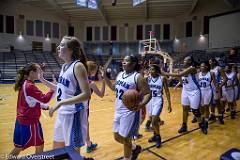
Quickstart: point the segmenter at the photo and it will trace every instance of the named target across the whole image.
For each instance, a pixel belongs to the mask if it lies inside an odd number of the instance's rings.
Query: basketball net
[[[170,73],[172,73],[173,67],[173,60],[170,55],[166,52],[161,51],[161,49],[159,44],[156,38],[155,37],[155,32],[151,31],[149,31],[149,39],[141,40],[139,42],[139,54],[142,54],[140,55],[145,56],[147,54],[156,55],[160,55],[162,58],[163,56],[164,64],[169,63]]]

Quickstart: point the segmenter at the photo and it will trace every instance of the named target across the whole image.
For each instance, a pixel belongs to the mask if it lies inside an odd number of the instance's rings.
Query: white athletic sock
[[[130,158],[125,158],[124,156],[123,160],[130,160]]]
[[[136,148],[136,144],[132,143],[132,150],[135,150]]]

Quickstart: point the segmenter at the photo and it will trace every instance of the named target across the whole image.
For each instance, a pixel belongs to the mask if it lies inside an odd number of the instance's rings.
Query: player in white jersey
[[[115,110],[113,125],[114,139],[119,143],[123,144],[124,152],[124,159],[127,160],[131,158],[131,160],[135,160],[141,151],[141,146],[132,143],[132,138],[137,130],[138,132],[139,122],[140,118],[139,109],[144,107],[148,103],[151,98],[151,94],[150,90],[146,81],[137,71],[139,71],[140,67],[138,63],[138,57],[131,55],[130,56],[126,56],[123,60],[122,64],[123,68],[123,72],[120,72],[117,77],[115,84],[114,84],[107,78],[106,73],[106,65],[105,67],[104,78],[107,84],[111,90],[116,91],[116,95]],[[141,102],[135,107],[136,111],[130,111],[123,105],[122,101],[122,97],[125,91],[129,89],[136,89],[141,93],[143,97]]]
[[[177,131],[180,133],[186,132],[187,130],[187,124],[189,109],[191,108],[194,115],[199,123],[199,126],[204,134],[207,134],[207,128],[205,125],[204,121],[202,121],[201,113],[200,113],[201,93],[196,77],[197,70],[194,66],[194,61],[192,57],[188,56],[184,59],[184,65],[185,69],[179,73],[164,73],[165,75],[177,77],[182,77],[182,85],[183,83],[182,95],[181,100],[183,108],[183,120],[182,127]]]
[[[201,91],[201,108],[201,112],[203,116],[206,123],[205,124],[208,129],[208,123],[210,111],[209,113],[209,107],[213,98],[213,94],[211,82],[212,83],[216,85],[216,83],[215,76],[213,72],[209,72],[207,64],[204,61],[200,66],[200,70],[201,70],[198,75],[198,80]]]
[[[231,111],[231,118],[234,119],[236,114],[236,109],[234,105],[234,82],[236,78],[236,76],[235,72],[232,71],[232,66],[231,64],[227,64],[225,68],[225,72],[227,77],[227,83],[223,86],[222,91],[222,97],[221,101],[223,102],[224,109],[225,107],[226,102],[227,102],[229,107]]]
[[[150,65],[150,73],[151,75],[147,78],[148,82],[148,84],[152,93],[152,98],[147,105],[148,113],[149,118],[150,116],[150,120],[152,123],[152,128],[153,126],[154,135],[147,141],[152,142],[156,142],[156,146],[158,149],[161,145],[160,126],[159,122],[160,120],[160,114],[162,110],[163,106],[163,87],[165,90],[166,95],[168,102],[168,109],[169,113],[172,111],[170,98],[170,94],[168,86],[166,77],[163,77],[160,75],[161,71],[159,66],[155,64],[151,64],[153,65]]]
[[[238,79],[240,75],[238,71],[238,70],[237,66],[234,66],[233,69],[234,74],[235,72],[236,77],[234,83],[234,106],[237,107],[237,101],[239,98],[239,79]]]
[[[227,79],[226,75],[224,71],[218,64],[217,60],[214,58],[212,58],[209,60],[209,64],[211,69],[210,71],[214,73],[217,83],[212,85],[213,89],[214,100],[211,105],[211,112],[209,120],[215,120],[215,107],[217,107],[218,111],[218,119],[220,123],[220,124],[224,124],[223,116],[224,112],[224,109],[220,102],[221,94],[221,90],[223,85],[226,83]]]
[[[86,62],[86,58],[79,41],[77,38],[73,37],[64,36],[58,48],[58,53],[59,57],[65,62],[62,67],[58,80],[57,89],[58,94],[57,97],[57,102],[49,111],[50,118],[57,109],[58,111],[54,131],[54,137],[53,148],[60,148],[65,146],[69,146],[74,147],[76,151],[80,152],[80,147],[84,146],[86,140],[87,120],[87,113],[85,109],[86,101],[90,99],[91,94],[87,77]]]

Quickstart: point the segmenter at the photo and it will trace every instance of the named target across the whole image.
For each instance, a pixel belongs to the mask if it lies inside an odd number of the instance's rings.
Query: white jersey
[[[148,84],[150,89],[152,93],[152,98],[162,97],[163,93],[163,81],[161,76],[159,76],[155,78],[154,78],[151,76],[149,76],[148,79]]]
[[[196,75],[194,74],[188,74],[187,76],[183,76],[182,79],[183,87],[183,91],[185,90],[190,91],[195,90],[199,90],[198,81],[197,83]]]
[[[148,79],[148,84],[150,89],[152,93],[152,97],[150,101],[149,101],[147,105],[148,111],[148,115],[151,116],[159,116],[162,110],[163,106],[163,81],[161,76],[154,78],[151,76],[149,76]]]
[[[117,77],[115,86],[116,90],[116,103],[115,101],[116,112],[120,114],[122,113],[129,112],[129,111],[125,105],[124,105],[122,101],[122,97],[125,91],[129,89],[136,89],[137,87],[137,79],[139,75],[139,73],[135,72],[128,74],[128,75],[124,72],[120,72],[118,76]]]
[[[201,71],[198,76],[198,80],[201,91],[203,89],[211,89],[211,80],[212,82],[211,78],[211,74],[212,73],[208,72],[204,75],[203,74]]]
[[[222,99],[221,99],[222,101],[233,102],[235,97],[234,88],[233,86],[234,82],[235,73],[233,72],[229,72],[231,73],[226,73],[227,78],[227,82],[226,85],[223,86],[222,91]]]
[[[234,80],[235,74],[234,72],[229,72],[231,73],[225,73],[227,77],[227,81],[226,85],[223,86],[223,89],[229,88],[233,89]]]
[[[216,81],[216,82],[220,84],[221,82],[221,75],[219,71],[221,69],[220,66],[216,66],[215,68],[210,70],[210,71],[214,73]]]
[[[213,93],[211,85],[211,72],[207,72],[204,76],[202,72],[200,72],[198,76],[199,88],[200,86],[201,92],[201,104],[202,106],[209,105],[211,102],[213,97]]]
[[[81,90],[75,76],[74,71],[74,65],[80,61],[73,61],[72,63],[67,66],[68,65],[63,65],[63,66],[58,79],[57,90],[57,101],[61,101],[62,99],[66,99],[71,98],[81,93]],[[85,101],[84,103],[80,103],[67,105],[63,105],[59,108],[58,113],[63,114],[72,114],[85,108],[84,107]]]

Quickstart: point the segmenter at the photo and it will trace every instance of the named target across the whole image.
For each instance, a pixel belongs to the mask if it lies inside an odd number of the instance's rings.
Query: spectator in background
[[[238,49],[236,48],[231,48],[229,52],[228,59],[228,63],[235,63],[239,62],[238,53]]]

